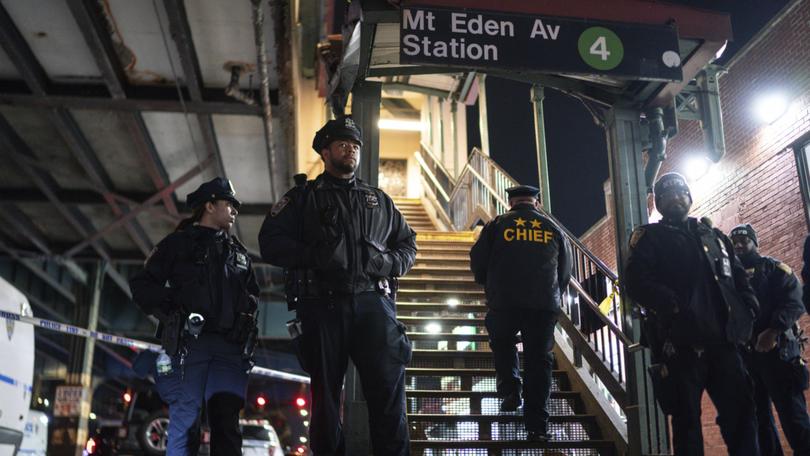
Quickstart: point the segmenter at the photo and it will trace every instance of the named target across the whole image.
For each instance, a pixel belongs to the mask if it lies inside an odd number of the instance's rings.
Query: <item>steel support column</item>
[[[615,106],[606,114],[607,139],[609,152],[610,175],[614,200],[615,216],[617,263],[621,272],[628,257],[630,236],[635,227],[648,222],[647,201],[642,146],[645,136],[640,121],[641,111],[627,107]],[[628,405],[626,409],[630,455],[668,454],[667,422],[654,400],[652,385],[647,370],[650,363],[649,351],[644,348],[625,351]],[[640,322],[633,311],[634,305],[623,291],[621,311],[624,332],[636,343],[640,340]]]
[[[488,156],[490,155],[488,127],[487,108],[486,85],[486,74],[478,74],[478,85],[479,127],[481,146],[481,151]]]
[[[88,437],[88,424],[92,401],[93,389],[92,379],[95,344],[95,339],[89,338],[73,338],[73,342],[76,342],[76,349],[82,350],[81,368],[68,375],[68,383],[82,386],[83,392],[77,426],[77,439],[75,456],[81,456]],[[87,311],[86,328],[91,331],[97,331],[100,308],[100,300],[105,270],[107,266],[107,262],[98,262],[93,269],[92,280],[87,288],[89,301],[89,307]],[[70,363],[74,366],[78,367],[78,363]],[[74,349],[73,354],[79,354]]]
[[[542,85],[534,84],[531,89],[531,99],[533,104],[535,131],[535,136],[537,152],[538,180],[539,187],[541,191],[541,202],[544,209],[551,214],[551,204],[547,152],[545,134],[543,100],[544,102],[544,89]]]
[[[376,186],[378,182],[379,166],[379,130],[378,125],[380,109],[382,84],[378,82],[363,81],[357,83],[352,92],[352,116],[362,132],[363,142],[358,173],[359,177],[371,186]]]

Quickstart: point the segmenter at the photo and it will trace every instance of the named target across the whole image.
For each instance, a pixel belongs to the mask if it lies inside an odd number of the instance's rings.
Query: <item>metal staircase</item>
[[[521,412],[501,414],[495,388],[495,372],[483,319],[486,311],[483,288],[474,283],[469,267],[469,251],[473,243],[473,232],[417,231],[418,252],[415,265],[411,272],[401,279],[398,297],[398,319],[408,327],[408,334],[414,345],[413,360],[406,369],[407,409],[414,455],[611,455],[615,454],[615,443],[603,438],[595,416],[587,413],[580,393],[572,390],[568,371],[554,370],[550,408],[551,416],[549,428],[555,439],[547,443],[527,442]]]
[[[474,282],[469,267],[469,251],[474,241],[473,227],[507,210],[505,189],[518,183],[476,148],[471,152],[468,163],[457,177],[451,176],[431,152],[425,146],[417,155],[425,197],[421,200],[394,200],[417,233],[418,252],[414,269],[401,280],[397,302],[399,319],[406,325],[415,349],[413,359],[406,371],[407,407],[414,455],[619,455],[627,452],[627,424],[623,411],[631,405],[627,400],[625,355],[632,342],[622,329],[622,319],[616,275],[561,226],[571,242],[574,252],[574,275],[561,304],[562,311],[555,334],[555,367],[551,398],[549,431],[554,439],[548,443],[528,442],[520,413],[500,413],[492,357],[483,320],[486,312],[483,289]]]

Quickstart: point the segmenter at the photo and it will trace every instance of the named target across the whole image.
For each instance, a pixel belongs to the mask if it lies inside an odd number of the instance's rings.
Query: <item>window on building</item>
[[[798,171],[800,186],[804,204],[805,217],[808,228],[810,228],[810,132],[794,144],[793,149],[796,155],[796,160]]]

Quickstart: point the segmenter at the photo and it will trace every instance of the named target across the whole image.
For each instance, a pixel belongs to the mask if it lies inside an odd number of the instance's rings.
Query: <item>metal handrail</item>
[[[561,326],[569,334],[574,351],[590,365],[595,376],[605,387],[619,408],[623,409],[626,404],[626,380],[624,356],[625,349],[633,344],[631,338],[623,331],[619,308],[618,278],[616,274],[553,216],[544,211],[540,211],[558,226],[571,244],[574,256],[574,273],[562,305]],[[476,148],[472,150],[462,171],[455,180],[446,178],[446,182],[454,182],[452,188],[443,187],[434,172],[447,173],[430,149],[424,146],[417,160],[421,168],[423,181],[434,194],[448,195],[445,201],[439,201],[435,205],[441,216],[452,221],[452,230],[466,230],[483,217],[492,218],[508,209],[508,198],[505,189],[519,183],[489,157]],[[603,294],[609,305],[608,312],[604,313],[593,294]],[[577,359],[574,363],[581,367],[583,359]],[[615,292],[608,293],[608,288]]]

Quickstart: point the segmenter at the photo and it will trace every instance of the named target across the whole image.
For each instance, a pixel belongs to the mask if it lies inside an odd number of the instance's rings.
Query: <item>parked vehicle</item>
[[[242,446],[243,456],[284,456],[279,439],[275,430],[268,420],[240,420],[240,427],[242,432],[243,442]]]
[[[12,319],[0,319],[0,325],[5,326],[5,332],[0,328],[0,351],[3,355],[3,361],[0,365],[0,456],[13,456],[20,447],[23,440],[32,392],[35,349],[34,328],[31,324],[17,322]],[[34,315],[25,296],[8,282],[0,277],[0,311],[30,316]]]

